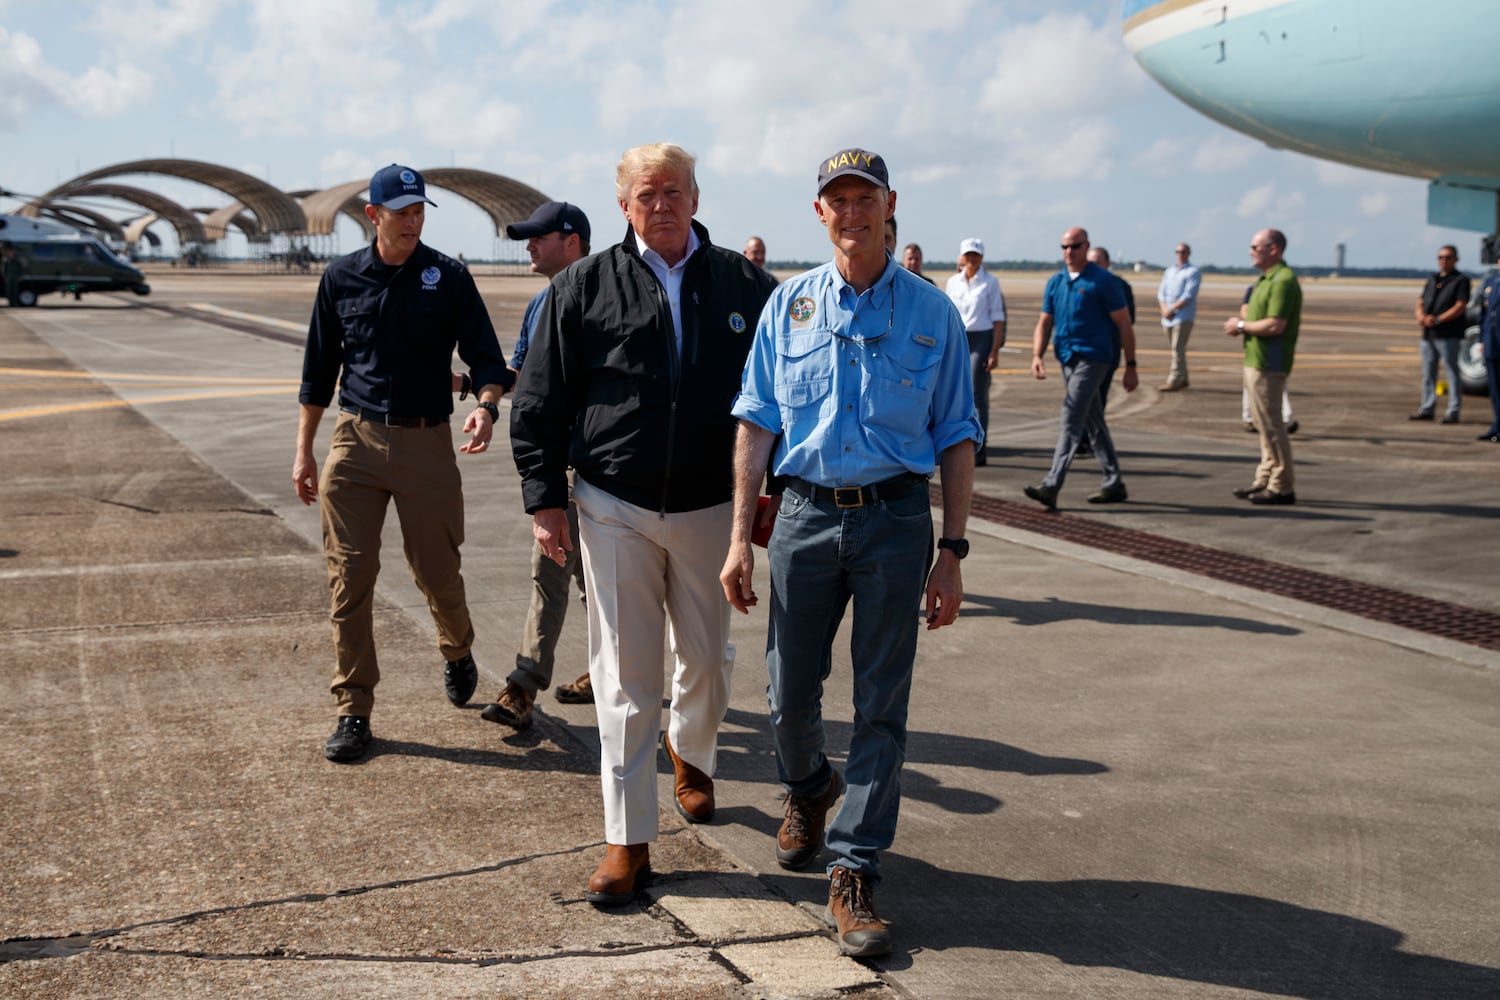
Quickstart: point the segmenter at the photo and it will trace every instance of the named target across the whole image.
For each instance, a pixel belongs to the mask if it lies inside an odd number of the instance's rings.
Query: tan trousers
[[[468,653],[475,639],[460,571],[460,549],[464,536],[462,485],[448,424],[424,428],[391,427],[340,412],[319,482],[324,551],[327,563],[337,669],[331,686],[339,715],[369,715],[380,675],[373,632],[373,603],[380,562],[381,532],[390,500],[395,500],[407,563],[417,585],[426,598],[437,629],[438,646],[445,660],[456,660]]]
[[[1286,392],[1287,374],[1246,367],[1244,371],[1244,385],[1249,401],[1252,419],[1258,431],[1261,448],[1261,459],[1253,484],[1279,493],[1295,492],[1295,487],[1291,447],[1282,412],[1282,402]]]
[[[588,596],[590,665],[601,746],[601,775],[607,843],[621,845],[649,843],[658,837],[657,748],[664,688],[663,659],[669,623],[673,661],[668,729],[672,747],[682,759],[711,776],[716,769],[717,731],[727,711],[734,652],[728,642],[730,609],[718,580],[728,549],[732,503],[696,511],[663,515],[624,502],[579,478],[574,488]]]

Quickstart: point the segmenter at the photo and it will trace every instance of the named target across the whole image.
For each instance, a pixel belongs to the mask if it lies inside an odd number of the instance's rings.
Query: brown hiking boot
[[[799,870],[813,859],[822,845],[827,813],[844,790],[844,781],[839,773],[834,770],[827,790],[819,796],[806,797],[793,794],[787,794],[784,820],[778,832],[776,854],[779,865],[789,870]]]
[[[590,704],[594,702],[594,696],[590,674],[586,672],[572,683],[558,686],[555,691],[555,697],[558,702],[568,704]]]
[[[842,953],[853,957],[872,957],[888,954],[892,948],[892,937],[885,923],[881,921],[874,909],[871,883],[868,877],[840,866],[834,866],[831,876],[829,898],[824,916],[825,924],[836,929]]]
[[[511,726],[517,729],[524,729],[531,726],[535,694],[512,681],[508,681],[505,687],[497,697],[495,702],[485,705],[480,712],[481,718],[493,722]]]
[[[598,906],[617,906],[629,903],[650,874],[649,844],[623,845],[606,844],[606,856],[591,878],[585,896],[587,901]]]
[[[677,810],[689,823],[707,823],[712,819],[715,807],[713,781],[707,774],[682,760],[672,747],[668,736],[664,732],[662,742],[673,765],[675,777],[674,797]]]

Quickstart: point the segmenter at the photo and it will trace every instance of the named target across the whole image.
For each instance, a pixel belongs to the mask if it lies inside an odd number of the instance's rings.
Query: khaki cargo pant
[[[373,604],[380,563],[381,532],[389,502],[395,500],[407,563],[417,585],[426,598],[437,629],[438,645],[444,660],[456,660],[468,653],[475,639],[460,569],[460,546],[465,538],[462,487],[449,424],[420,428],[393,427],[340,412],[320,480],[321,522],[330,589],[336,668],[331,688],[339,715],[370,715],[380,674],[373,633]]]

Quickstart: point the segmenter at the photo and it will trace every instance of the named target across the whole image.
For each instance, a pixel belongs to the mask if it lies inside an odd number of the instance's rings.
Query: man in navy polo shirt
[[[1042,309],[1033,337],[1032,372],[1037,379],[1046,378],[1044,354],[1051,339],[1063,374],[1065,389],[1060,432],[1050,470],[1040,485],[1025,486],[1024,494],[1052,510],[1079,442],[1086,439],[1104,474],[1101,488],[1087,498],[1090,503],[1122,502],[1129,496],[1121,477],[1117,455],[1104,418],[1104,395],[1123,354],[1127,368],[1122,384],[1128,393],[1137,387],[1134,333],[1127,301],[1120,279],[1087,259],[1089,241],[1086,231],[1076,226],[1066,231],[1060,240],[1065,265],[1046,285]]]
[[[478,403],[461,428],[472,437],[460,450],[471,455],[485,452],[492,436],[498,400],[514,381],[472,277],[463,266],[420,242],[428,199],[420,173],[394,163],[373,175],[366,214],[377,230],[370,246],[331,262],[321,279],[310,323],[299,398],[301,408],[292,481],[304,505],[321,499],[322,533],[330,586],[337,666],[332,685],[339,723],[323,749],[328,760],[347,763],[364,756],[371,738],[369,722],[379,671],[373,633],[373,609],[382,527],[390,500],[395,499],[408,565],[433,614],[445,667],[445,690],[453,705],[464,706],[478,682],[471,651],[475,636],[466,602],[459,550],[464,534],[462,487],[449,422],[452,411],[452,360],[455,346],[478,390]],[[340,411],[321,478],[312,452],[316,431],[337,387]]]

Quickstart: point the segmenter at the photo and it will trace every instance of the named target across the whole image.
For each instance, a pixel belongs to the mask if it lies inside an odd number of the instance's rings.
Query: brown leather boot
[[[828,812],[844,790],[845,784],[841,775],[834,770],[828,787],[822,795],[811,797],[788,794],[785,807],[784,821],[778,831],[776,852],[779,865],[787,870],[799,870],[814,858],[822,845]]]
[[[831,876],[829,899],[824,915],[825,923],[836,929],[842,953],[853,957],[870,957],[888,954],[892,947],[892,937],[885,923],[881,921],[874,909],[871,882],[868,877],[840,866],[834,866]]]
[[[713,818],[715,805],[712,779],[700,770],[682,760],[673,750],[668,737],[664,732],[663,744],[673,765],[675,774],[675,802],[677,810],[689,823],[707,823]]]
[[[505,688],[500,692],[495,701],[482,707],[480,715],[484,720],[511,726],[518,729],[528,728],[532,724],[535,693],[524,688],[513,681],[507,681]]]
[[[649,844],[623,845],[607,844],[605,857],[592,876],[585,897],[587,901],[598,906],[616,906],[630,903],[650,873]]]
[[[594,702],[594,697],[590,673],[586,672],[576,680],[570,683],[558,686],[555,691],[555,697],[558,702],[568,704],[590,704]]]

